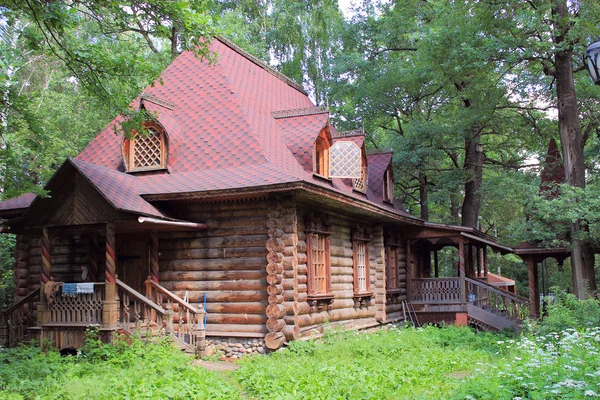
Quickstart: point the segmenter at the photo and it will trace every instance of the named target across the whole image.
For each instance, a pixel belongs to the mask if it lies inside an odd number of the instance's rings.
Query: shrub
[[[533,327],[543,335],[554,332],[560,332],[566,329],[570,328],[582,330],[582,329],[600,326],[600,303],[594,299],[580,300],[575,296],[557,288],[552,289],[556,294],[554,301],[550,302],[548,306],[547,315],[538,325]]]

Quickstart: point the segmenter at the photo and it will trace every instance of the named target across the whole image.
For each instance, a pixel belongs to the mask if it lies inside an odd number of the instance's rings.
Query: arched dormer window
[[[135,132],[131,138],[125,138],[123,142],[123,149],[124,163],[128,172],[147,171],[162,169],[166,168],[168,149],[167,137],[162,127],[155,123],[147,123],[146,126],[148,133],[143,135]]]
[[[383,181],[383,201],[392,203],[393,199],[394,187],[393,173],[391,165],[386,169]]]
[[[317,138],[315,142],[313,154],[313,172],[317,174],[326,178],[329,178],[329,151],[331,144],[329,139],[324,131],[322,131]]]

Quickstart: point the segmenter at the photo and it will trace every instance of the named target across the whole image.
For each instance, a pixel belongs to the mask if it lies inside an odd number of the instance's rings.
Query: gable
[[[127,219],[127,215],[114,209],[90,183],[69,163],[65,163],[45,188],[49,191],[49,197],[43,198],[38,197],[31,205],[24,216],[30,226],[54,226],[95,224]]]

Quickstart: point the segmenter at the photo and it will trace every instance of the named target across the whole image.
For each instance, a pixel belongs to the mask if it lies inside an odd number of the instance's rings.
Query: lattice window
[[[312,269],[314,272],[312,281],[313,285],[312,290],[313,294],[327,293],[327,281],[328,273],[327,268],[326,239],[325,235],[317,234],[312,234]]]
[[[355,292],[360,293],[368,291],[368,250],[368,246],[366,242],[361,242],[357,241],[353,244],[355,245],[355,250],[354,254],[355,258]]]
[[[167,147],[165,134],[160,130],[149,126],[147,135],[141,135],[137,133],[130,139],[125,139],[124,146],[124,153],[129,171],[138,171],[159,169],[166,167],[166,161]]]
[[[367,168],[363,166],[361,176],[360,178],[355,178],[353,181],[353,188],[359,191],[365,192],[367,187]]]
[[[361,149],[353,142],[349,141],[337,141],[332,147],[330,151],[330,177],[335,178],[351,178],[360,179],[362,176],[363,161]]]

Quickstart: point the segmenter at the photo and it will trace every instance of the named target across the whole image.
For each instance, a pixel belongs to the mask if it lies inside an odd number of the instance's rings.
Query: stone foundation
[[[268,352],[263,338],[237,338],[215,337],[206,337],[206,355],[210,356],[215,354],[220,355],[224,358],[233,359],[239,359],[246,355],[259,354],[264,354]]]

